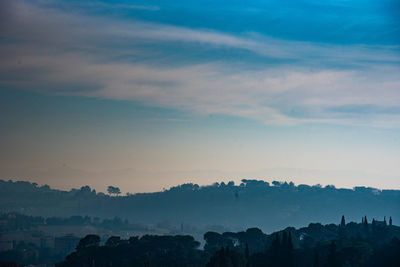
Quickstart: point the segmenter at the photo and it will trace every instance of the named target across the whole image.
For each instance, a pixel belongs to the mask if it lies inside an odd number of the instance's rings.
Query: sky
[[[396,0],[256,1],[180,1],[148,0],[144,1],[30,0],[2,0],[0,4],[0,179],[27,180],[61,189],[88,185],[102,192],[109,185],[119,186],[123,192],[140,192],[157,191],[177,184],[192,182],[202,185],[232,180],[238,183],[245,178],[286,181],[292,181],[296,184],[318,184],[349,188],[360,185],[381,188],[400,188],[400,2]]]

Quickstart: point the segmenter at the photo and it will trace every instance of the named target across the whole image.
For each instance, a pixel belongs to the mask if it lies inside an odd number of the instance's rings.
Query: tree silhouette
[[[287,242],[287,246],[285,250],[286,250],[286,257],[285,255],[286,266],[290,267],[294,265],[293,245],[292,242],[292,236],[291,232],[289,232]]]
[[[112,236],[106,241],[105,245],[109,247],[114,247],[118,246],[121,240],[122,239],[118,236]]]
[[[210,242],[220,243],[219,249],[206,251],[198,249],[199,243],[190,236],[160,236],[146,235],[142,237],[132,237],[128,240],[122,240],[118,237],[110,237],[103,246],[98,246],[99,236],[87,236],[80,241],[79,250],[68,255],[64,261],[56,266],[61,267],[75,266],[79,267],[96,266],[139,266],[168,267],[259,267],[263,266],[274,267],[315,267],[362,266],[368,267],[377,266],[397,267],[400,248],[400,226],[383,227],[383,222],[376,221],[375,230],[365,234],[363,224],[350,223],[346,225],[346,229],[333,225],[322,225],[312,224],[308,227],[297,230],[292,228],[277,232],[272,235],[263,234],[267,239],[265,244],[272,243],[268,250],[258,251],[253,239],[245,235],[251,231],[234,233],[228,232],[221,234],[213,233],[221,238],[232,239],[238,239],[240,246],[235,246],[217,239],[207,238],[205,247],[210,246]],[[309,238],[301,238],[299,233],[306,233]],[[347,236],[340,236],[340,231],[347,231]],[[251,245],[253,254],[248,253]],[[262,239],[260,234],[257,239]],[[296,243],[296,249],[292,246]],[[215,248],[213,243],[210,247]]]
[[[248,243],[246,243],[245,248],[245,257],[247,261],[249,258],[249,250]]]
[[[345,220],[344,214],[341,219],[341,222],[340,226],[343,227],[346,225]]]
[[[243,254],[231,250],[227,247],[226,251],[223,247],[213,255],[210,259],[206,266],[207,267],[222,267],[220,266],[227,267],[245,267],[246,265],[246,260]]]
[[[329,267],[335,267],[339,266],[337,256],[336,247],[336,243],[333,239],[329,247],[329,250],[326,265],[324,266]]]
[[[114,195],[118,196],[121,192],[119,188],[117,187],[112,186],[108,186],[107,191],[110,195],[114,194]]]
[[[95,247],[99,246],[100,242],[100,237],[97,235],[89,234],[80,240],[77,247],[77,251],[81,251],[83,249],[90,247]]]
[[[314,253],[314,260],[313,267],[319,267],[319,255],[317,250],[315,250]]]
[[[273,241],[269,250],[269,260],[271,264],[271,266],[277,266],[279,265],[279,261],[281,249],[281,244],[280,240],[279,235],[278,233],[275,234],[275,238]]]
[[[288,248],[291,250],[293,250],[292,237],[291,231],[290,233],[289,231],[288,238]]]
[[[389,225],[392,226],[392,217],[390,215],[389,221]]]
[[[284,231],[282,237],[282,247],[286,248],[288,244],[288,240],[287,233],[288,232]]]

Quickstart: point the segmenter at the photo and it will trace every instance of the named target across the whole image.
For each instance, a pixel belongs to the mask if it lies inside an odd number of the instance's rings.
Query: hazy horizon
[[[312,186],[317,185],[325,186],[332,185],[338,188],[342,188],[351,189],[358,186],[375,188],[381,190],[399,190],[400,186],[395,187],[370,184],[364,182],[364,178],[372,178],[380,176],[349,170],[337,170],[332,172],[336,174],[335,176],[329,176],[330,173],[319,170],[295,169],[288,169],[280,168],[236,173],[224,171],[213,170],[175,171],[153,172],[136,171],[132,169],[119,169],[99,171],[91,171],[79,169],[75,169],[68,166],[60,166],[56,168],[45,170],[20,170],[8,171],[8,173],[18,173],[19,176],[7,175],[7,170],[0,170],[5,173],[4,177],[0,177],[1,180],[25,181],[36,183],[41,186],[48,185],[52,188],[62,190],[78,189],[83,186],[87,185],[99,192],[106,192],[109,185],[119,187],[123,194],[130,193],[137,193],[158,192],[176,186],[187,183],[193,183],[202,186],[210,185],[214,183],[228,182],[233,181],[236,185],[240,184],[242,179],[251,179],[265,181],[270,183],[273,181],[288,182],[292,182],[296,185],[304,184]],[[334,178],[341,175],[340,183]],[[280,176],[278,175],[286,172],[287,176]],[[152,183],[153,180],[159,180],[157,184]],[[320,183],[323,179],[326,183]],[[394,179],[397,177],[387,177]]]

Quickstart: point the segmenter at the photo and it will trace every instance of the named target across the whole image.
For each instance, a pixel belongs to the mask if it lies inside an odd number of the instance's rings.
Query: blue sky
[[[0,146],[0,177],[35,181],[63,188],[88,184],[103,191],[110,182],[131,192],[156,190],[176,184],[190,181],[205,184],[220,180],[238,180],[251,177],[263,179],[292,180],[296,183],[320,183],[348,187],[363,185],[385,188],[398,188],[400,153],[399,127],[400,121],[400,6],[398,1],[203,1],[58,1],[51,0],[16,1],[1,1],[0,28]]]

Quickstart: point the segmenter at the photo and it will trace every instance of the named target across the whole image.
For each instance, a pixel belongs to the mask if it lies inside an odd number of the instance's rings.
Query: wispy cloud
[[[41,91],[47,93],[71,94],[106,98],[136,100],[151,105],[174,108],[204,114],[216,113],[233,115],[258,120],[268,124],[330,123],[384,126],[400,126],[399,113],[385,113],[376,111],[396,107],[400,104],[399,48],[395,46],[376,46],[356,45],[342,46],[281,40],[249,32],[236,35],[205,29],[195,29],[138,21],[124,21],[101,17],[95,17],[31,5],[24,2],[6,2],[2,4],[2,31],[0,77],[2,87]],[[222,49],[247,51],[267,60],[276,59],[275,64],[251,70],[248,66],[252,64],[246,57],[240,58],[233,63],[227,63],[217,57],[204,62],[193,61],[177,64],[169,56],[167,47],[175,49],[203,49],[209,49],[211,54]],[[359,106],[370,107],[369,112],[359,112],[349,108],[345,114],[336,111],[342,106]],[[147,57],[168,58],[167,64],[161,65],[135,58]],[[129,54],[133,59],[120,58]],[[188,48],[188,44],[197,46]]]
[[[110,9],[115,9],[134,10],[138,10],[157,11],[161,9],[157,6],[153,5],[142,5],[122,4],[109,4],[102,2],[98,2],[94,1],[86,4],[91,7],[100,7]]]

